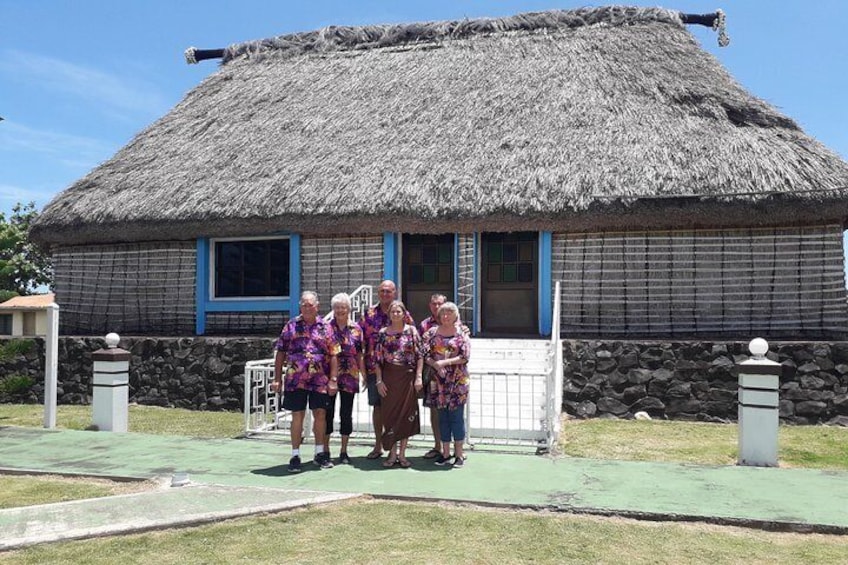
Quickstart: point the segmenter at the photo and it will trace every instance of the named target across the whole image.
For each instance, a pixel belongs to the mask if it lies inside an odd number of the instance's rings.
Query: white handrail
[[[373,300],[373,287],[369,285],[361,285],[349,294],[351,305],[350,320],[355,323],[360,318],[365,315]],[[328,322],[333,318],[332,310],[324,316],[324,320]]]
[[[547,445],[548,452],[553,451],[560,432],[560,415],[562,403],[563,370],[562,347],[560,341],[561,307],[561,281],[556,281],[554,289],[551,334],[549,355],[548,396],[546,405]]]

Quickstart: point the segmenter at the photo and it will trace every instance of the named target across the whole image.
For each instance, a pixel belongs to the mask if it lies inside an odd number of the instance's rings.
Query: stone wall
[[[569,340],[564,343],[565,374],[564,381],[564,411],[581,418],[602,417],[629,418],[643,410],[655,418],[725,422],[737,420],[737,394],[738,382],[735,370],[737,364],[748,359],[747,342],[642,342]],[[797,424],[828,423],[848,414],[848,343],[805,342],[793,343],[771,343],[768,358],[783,364],[783,374],[780,380],[780,416],[782,421]]]
[[[655,418],[725,422],[737,420],[737,379],[734,366],[748,358],[746,342],[643,342],[568,340],[564,342],[564,411],[578,417],[630,417],[643,410]],[[197,337],[175,338],[133,337],[122,338],[119,346],[131,352],[130,401],[148,405],[171,406],[193,409],[241,411],[243,400],[243,370],[246,361],[273,357],[273,338],[229,338]],[[800,424],[826,423],[848,414],[848,342],[772,343],[769,357],[785,366],[780,389],[780,414],[782,421]],[[105,346],[102,338],[62,337],[59,343],[59,377],[58,398],[59,404],[89,404],[91,399],[92,353]],[[0,397],[0,402],[43,402],[44,341],[38,339],[30,351],[0,364],[0,379],[13,374],[30,376],[35,384],[24,392]]]
[[[130,365],[130,401],[141,404],[205,410],[242,410],[244,390],[243,375],[246,361],[273,357],[273,338],[172,338],[130,337],[121,339],[119,346],[132,354]],[[106,346],[103,338],[63,337],[59,341],[58,371],[59,375],[58,404],[87,404],[91,403],[92,353]],[[0,379],[13,374],[29,376],[36,382],[27,392],[0,398],[0,402],[43,403],[44,383],[44,344],[42,339],[36,338],[36,345],[29,353],[0,364]]]

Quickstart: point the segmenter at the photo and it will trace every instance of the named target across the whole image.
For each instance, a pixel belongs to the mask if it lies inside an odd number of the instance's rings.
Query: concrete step
[[[471,344],[472,355],[469,364],[469,370],[472,374],[481,375],[504,375],[516,377],[542,377],[546,375],[548,370],[548,360],[549,342],[544,340],[497,339],[480,338],[473,338]]]

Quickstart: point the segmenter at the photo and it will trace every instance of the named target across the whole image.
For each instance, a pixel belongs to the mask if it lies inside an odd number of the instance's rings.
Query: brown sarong
[[[382,367],[382,379],[387,389],[387,395],[381,399],[381,410],[383,425],[382,446],[384,450],[390,450],[392,445],[396,442],[420,433],[419,409],[414,384],[414,368],[384,363]]]

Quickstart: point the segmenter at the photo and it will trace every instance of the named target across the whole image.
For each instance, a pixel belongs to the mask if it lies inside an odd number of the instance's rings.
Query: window
[[[232,298],[285,297],[289,296],[289,268],[290,242],[288,237],[268,239],[212,240],[213,266],[211,270],[213,278],[212,298]]]
[[[12,335],[12,324],[13,314],[0,314],[0,335]]]

